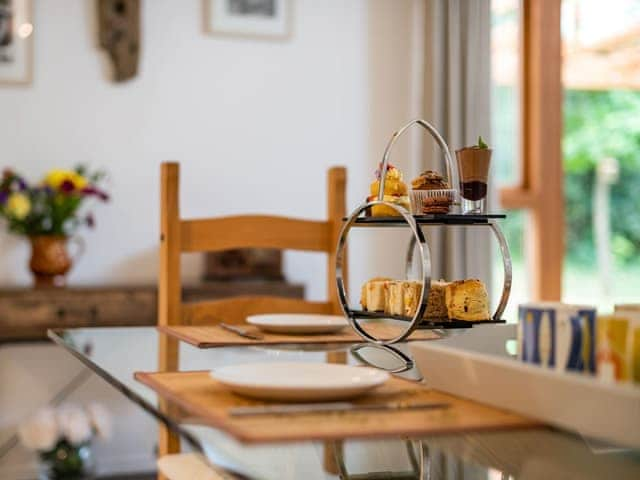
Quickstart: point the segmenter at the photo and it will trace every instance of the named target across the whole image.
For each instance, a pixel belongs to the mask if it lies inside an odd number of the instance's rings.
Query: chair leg
[[[177,340],[170,338],[166,334],[161,334],[159,341],[159,371],[174,371],[178,370],[179,356],[179,348]],[[158,459],[166,455],[180,453],[180,439],[178,435],[161,422],[159,422],[158,443]],[[160,411],[170,417],[177,418],[173,411],[177,407],[166,400],[160,399],[159,402]],[[160,473],[158,473],[158,480],[168,480]]]
[[[342,442],[325,442],[323,446],[324,453],[323,456],[323,465],[326,472],[332,475],[339,475],[339,469],[336,460],[336,450],[338,449],[343,450]],[[338,352],[327,352],[327,363],[346,364],[347,360],[347,354],[343,351]]]

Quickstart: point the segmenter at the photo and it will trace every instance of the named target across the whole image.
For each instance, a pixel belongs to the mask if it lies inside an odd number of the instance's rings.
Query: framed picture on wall
[[[32,0],[0,0],[0,84],[30,84],[32,79],[33,56],[32,37],[33,32],[32,13]]]
[[[206,33],[215,34],[280,40],[289,38],[291,33],[292,13],[292,0],[204,0],[204,26]]]

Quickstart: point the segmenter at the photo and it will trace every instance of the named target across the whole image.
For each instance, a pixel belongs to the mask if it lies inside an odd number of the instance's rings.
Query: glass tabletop
[[[608,477],[619,479],[640,479],[640,451],[614,449],[566,432],[548,428],[525,429],[425,436],[418,438],[393,438],[382,440],[345,439],[338,442],[299,442],[271,445],[245,445],[219,430],[201,425],[178,408],[159,409],[156,393],[134,379],[134,372],[158,371],[158,344],[161,333],[151,327],[126,327],[55,330],[49,332],[49,337],[151,415],[180,435],[184,449],[200,452],[212,467],[230,478],[273,479],[392,479],[503,479],[507,478],[540,479],[566,478],[597,479]],[[349,364],[369,364],[414,381],[423,380],[419,370],[406,362],[409,358],[407,344],[399,344],[394,352],[366,344],[348,345],[237,347],[200,349],[180,341],[179,371],[206,370],[232,364],[279,362],[284,361],[323,362],[331,352],[343,352]],[[483,327],[475,327],[446,340],[470,345],[483,341]]]

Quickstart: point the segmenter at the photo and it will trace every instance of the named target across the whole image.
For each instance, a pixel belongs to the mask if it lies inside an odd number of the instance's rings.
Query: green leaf
[[[477,147],[481,149],[487,149],[488,147],[488,146],[483,140],[481,136],[479,136],[478,139]]]

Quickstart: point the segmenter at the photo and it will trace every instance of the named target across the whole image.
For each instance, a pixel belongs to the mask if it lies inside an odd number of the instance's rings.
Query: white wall
[[[350,166],[351,179],[362,178],[367,149],[367,6],[365,2],[299,2],[296,6],[294,39],[287,43],[223,39],[206,35],[201,30],[200,2],[143,2],[142,23],[143,38],[139,77],[119,85],[106,80],[102,52],[96,49],[92,26],[93,2],[78,1],[35,2],[35,80],[30,88],[1,88],[0,93],[3,164],[13,165],[35,181],[53,166],[72,166],[80,161],[107,168],[113,179],[111,204],[96,207],[98,226],[94,232],[83,232],[90,246],[86,258],[79,262],[70,279],[73,284],[140,283],[155,282],[158,227],[158,171],[162,160],[179,160],[182,164],[182,213],[187,217],[253,212],[275,213],[305,217],[321,217],[325,214],[324,175],[327,168],[335,163]],[[29,253],[24,241],[2,237],[3,255],[0,275],[3,283],[29,284],[30,278],[24,267]],[[197,268],[187,268],[186,278],[199,278]],[[351,182],[350,199],[356,194],[357,182]]]
[[[112,202],[96,206],[97,229],[81,232],[89,249],[70,275],[71,285],[155,283],[157,267],[159,164],[165,160],[179,160],[182,168],[182,215],[191,217],[243,213],[267,213],[313,218],[325,217],[325,172],[332,164],[348,167],[348,208],[352,208],[366,196],[369,182],[391,132],[415,115],[412,46],[417,41],[412,34],[412,19],[421,0],[301,0],[295,2],[293,38],[286,43],[214,37],[201,32],[201,1],[158,0],[142,2],[142,49],[138,78],[123,84],[115,84],[107,79],[104,54],[96,48],[94,1],[35,1],[35,63],[33,84],[27,87],[0,87],[0,166],[13,166],[34,181],[52,167],[70,167],[80,162],[107,169],[111,176]],[[31,280],[26,267],[29,253],[25,240],[0,233],[0,285],[29,285]],[[325,297],[324,258],[318,255],[290,254],[285,260],[288,279],[306,283],[309,298]],[[351,250],[352,285],[377,272],[371,255],[394,269],[396,262],[389,259],[395,243],[380,244],[358,239]],[[198,257],[184,257],[184,280],[197,281],[202,263]],[[405,167],[410,165],[408,141],[398,145],[393,162]],[[105,395],[109,387],[95,383],[95,396]],[[65,366],[52,375],[61,381],[69,375]],[[51,354],[33,349],[35,356],[44,360]],[[13,398],[36,393],[26,390],[13,393]],[[35,398],[47,398],[42,391]]]

